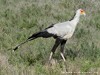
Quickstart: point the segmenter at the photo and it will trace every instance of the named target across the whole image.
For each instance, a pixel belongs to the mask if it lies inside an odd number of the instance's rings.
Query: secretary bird
[[[82,9],[78,9],[75,14],[75,15],[73,19],[65,22],[54,24],[39,32],[35,33],[31,36],[25,41],[20,44],[13,49],[14,51],[18,49],[21,45],[27,42],[35,39],[40,37],[47,38],[52,37],[56,40],[54,45],[52,49],[51,50],[50,57],[49,55],[49,60],[53,59],[52,58],[52,56],[55,52],[56,49],[60,44],[61,48],[60,52],[61,50],[60,54],[63,60],[65,61],[65,58],[63,54],[64,52],[64,47],[67,40],[72,37],[72,36],[79,21],[81,15],[86,15],[84,10]]]

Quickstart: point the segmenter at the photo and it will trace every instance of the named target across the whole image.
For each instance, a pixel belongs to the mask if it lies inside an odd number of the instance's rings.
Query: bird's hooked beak
[[[81,9],[80,12],[80,14],[86,16],[86,15],[85,11]]]

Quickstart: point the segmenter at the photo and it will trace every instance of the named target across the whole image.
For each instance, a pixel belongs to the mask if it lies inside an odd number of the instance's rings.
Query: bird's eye
[[[81,10],[80,10],[81,13],[85,11]]]

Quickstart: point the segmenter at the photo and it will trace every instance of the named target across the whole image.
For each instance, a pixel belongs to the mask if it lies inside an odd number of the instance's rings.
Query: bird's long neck
[[[78,23],[80,18],[80,14],[78,13],[76,13],[76,14],[72,20],[71,21],[75,27]]]

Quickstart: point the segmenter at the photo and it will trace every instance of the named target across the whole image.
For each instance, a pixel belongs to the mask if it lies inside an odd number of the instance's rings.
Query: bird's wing
[[[66,22],[60,23],[56,23],[58,24],[53,25],[53,27],[47,29],[48,32],[61,37],[65,36],[65,35],[71,31],[71,29],[70,22],[68,21]]]
[[[53,27],[55,24],[52,24],[48,27],[44,29],[46,30]]]

